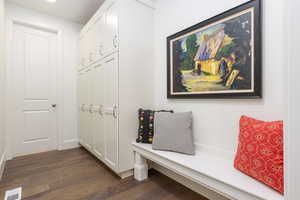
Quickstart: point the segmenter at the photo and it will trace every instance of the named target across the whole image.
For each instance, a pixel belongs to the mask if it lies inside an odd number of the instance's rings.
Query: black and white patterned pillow
[[[173,113],[173,111],[171,109],[170,111],[164,110],[157,111],[151,110],[139,109],[138,114],[139,120],[138,137],[136,141],[136,142],[141,143],[145,143],[152,144],[154,135],[154,116],[155,112],[169,112]]]
[[[153,140],[154,130],[154,113],[156,113],[152,110],[149,110],[139,109],[139,116],[138,114],[139,120],[139,125],[137,142],[140,143],[145,143],[152,144]]]

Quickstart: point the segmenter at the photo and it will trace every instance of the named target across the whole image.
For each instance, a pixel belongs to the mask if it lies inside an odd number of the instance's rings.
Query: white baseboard
[[[211,200],[230,200],[228,199],[213,191],[212,191],[205,187],[193,182],[186,178],[177,174],[176,173],[161,166],[155,163],[151,162],[149,163],[151,168],[152,168],[167,176],[181,184],[187,187],[197,193]]]
[[[6,152],[4,152],[2,156],[1,154],[0,163],[0,180],[1,180],[4,170],[6,162]]]
[[[74,139],[70,140],[65,140],[62,145],[62,147],[58,150],[64,150],[76,148],[80,147],[79,142],[77,139]]]

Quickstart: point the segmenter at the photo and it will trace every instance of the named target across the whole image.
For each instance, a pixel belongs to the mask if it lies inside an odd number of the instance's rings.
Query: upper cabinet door
[[[95,50],[95,31],[94,26],[91,26],[86,33],[84,37],[85,38],[85,42],[84,42],[86,45],[85,56],[87,61],[86,65],[88,66],[93,63],[94,59],[94,57],[93,59],[95,52],[94,54]]]
[[[86,34],[85,34],[81,36],[79,40],[80,50],[80,65],[78,71],[79,71],[87,67],[88,65],[88,57],[87,53],[88,49],[88,44],[87,39],[88,39]]]
[[[77,69],[79,71],[83,69],[84,67],[84,63],[83,48],[83,37],[80,37],[79,40],[79,57],[80,61],[79,65]]]
[[[89,33],[89,61],[90,64],[95,62],[96,60],[96,51],[97,47],[96,32],[96,27],[97,26],[93,25],[90,30]]]
[[[105,32],[104,34],[105,30],[106,20],[105,13],[103,13],[96,19],[94,24],[95,32],[95,60],[97,61],[101,59],[104,55],[104,46],[105,36],[104,38]]]
[[[116,3],[112,3],[108,8],[106,11],[105,17],[105,21],[104,40],[104,45],[103,49],[104,55],[109,55],[115,52],[118,48],[118,21],[119,23],[118,16],[118,6]]]

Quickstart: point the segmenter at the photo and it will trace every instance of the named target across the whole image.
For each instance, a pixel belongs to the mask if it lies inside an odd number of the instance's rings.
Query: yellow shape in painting
[[[222,80],[220,76],[218,75],[212,75],[208,76],[201,76],[200,80],[204,82],[221,82]]]
[[[194,71],[192,70],[183,70],[181,71],[182,75],[190,74]]]
[[[222,46],[221,47],[221,48],[227,45],[231,44],[234,38],[230,37],[227,35],[225,35]]]
[[[217,75],[219,72],[219,67],[221,63],[221,60],[209,59],[211,60],[202,60],[204,61],[200,60],[195,62],[195,69],[197,70],[200,65],[201,71],[209,73],[213,75]]]

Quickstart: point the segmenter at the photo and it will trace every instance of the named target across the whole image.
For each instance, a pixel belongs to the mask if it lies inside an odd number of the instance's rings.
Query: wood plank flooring
[[[24,200],[208,200],[165,176],[153,170],[149,171],[149,179],[142,182],[137,182],[132,177],[122,180],[113,173],[103,164],[82,148],[63,151],[55,151],[22,157],[17,158],[7,162],[2,181],[0,183],[0,200],[4,199],[4,195],[6,190],[22,187],[23,191],[22,195]]]

